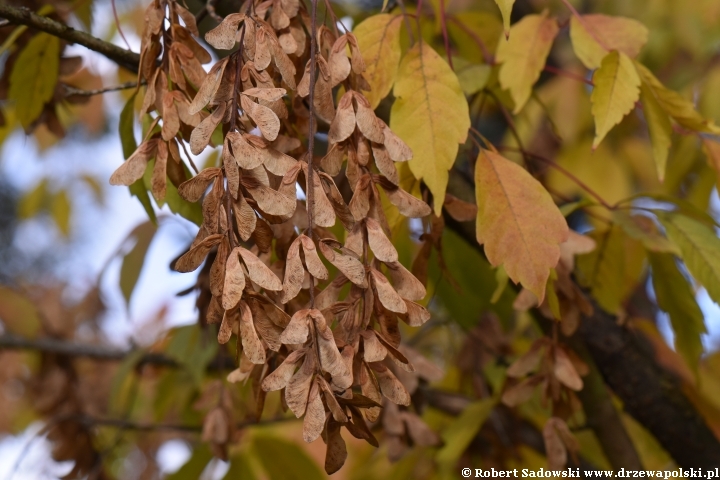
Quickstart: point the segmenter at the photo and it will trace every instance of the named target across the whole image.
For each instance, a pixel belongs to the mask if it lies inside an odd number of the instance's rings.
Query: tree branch
[[[125,68],[133,72],[137,72],[140,59],[139,54],[104,41],[84,32],[76,30],[66,25],[46,17],[38,15],[24,7],[17,8],[0,2],[0,17],[6,19],[15,24],[21,24],[50,34],[72,43],[76,43],[101,54]]]

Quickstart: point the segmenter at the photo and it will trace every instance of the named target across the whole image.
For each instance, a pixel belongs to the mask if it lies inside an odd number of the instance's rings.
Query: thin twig
[[[403,18],[408,35],[410,41],[410,45],[414,45],[415,41],[414,40],[414,35],[410,24],[408,15],[406,10],[405,5],[403,0],[396,0],[401,10]]]
[[[570,72],[548,65],[544,66],[544,70],[555,75],[562,76],[573,79],[591,86],[594,86],[594,82],[580,75]]]
[[[477,33],[468,27],[462,22],[458,19],[453,16],[448,16],[448,19],[456,24],[462,30],[472,38],[479,47],[482,53],[484,61],[487,65],[495,65],[495,60],[493,56],[490,52],[485,43],[477,34]]]
[[[206,10],[209,16],[219,23],[223,22],[223,17],[217,14],[215,6],[216,1],[218,0],[208,0],[205,6],[205,10]]]
[[[582,24],[583,28],[587,31],[600,46],[609,52],[611,49],[599,38],[594,30],[589,27],[583,18],[571,3],[567,0],[561,0],[565,5],[578,20]]]
[[[309,95],[309,123],[308,146],[307,163],[308,167],[307,180],[306,205],[308,227],[307,228],[308,237],[313,238],[314,178],[314,167],[313,163],[314,151],[315,119],[314,93],[316,81],[316,66],[317,44],[316,26],[317,20],[317,0],[311,0],[311,36],[310,67],[309,78],[310,82]],[[310,285],[310,306],[314,308],[314,285]]]
[[[442,34],[443,36],[444,46],[448,60],[448,63],[451,69],[454,70],[451,53],[447,28],[447,21],[445,9],[445,0],[440,0],[439,9],[440,7],[440,15]]]
[[[62,84],[66,92],[65,97],[76,96],[92,96],[102,94],[109,92],[124,90],[138,87],[138,81],[130,81],[118,85],[91,90],[82,90],[68,85]],[[140,85],[147,83],[143,81]]]
[[[101,54],[123,67],[136,73],[140,62],[140,55],[136,53],[99,39],[87,33],[76,30],[66,25],[46,17],[38,15],[25,7],[14,7],[0,2],[0,17],[8,20],[13,23],[20,24],[45,32],[72,43],[76,43]]]

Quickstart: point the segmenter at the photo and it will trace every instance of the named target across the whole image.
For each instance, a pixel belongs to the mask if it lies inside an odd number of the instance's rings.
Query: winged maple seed
[[[417,444],[437,444],[437,438],[409,408],[414,367],[402,350],[398,321],[419,327],[431,316],[419,302],[426,296],[425,285],[401,264],[392,242],[379,189],[403,216],[423,217],[432,213],[428,204],[401,189],[396,163],[411,159],[412,151],[374,112],[361,90],[371,89],[363,76],[365,66],[355,35],[314,26],[310,11],[296,0],[248,3],[242,12],[228,15],[204,39],[218,50],[233,50],[205,73],[201,66],[211,58],[195,39],[198,30],[188,11],[172,0],[154,0],[146,11],[139,79],[147,83],[141,113],[152,116],[152,124],[139,148],[113,175],[110,183],[129,185],[142,178],[151,164],[153,193],[159,201],[165,196],[168,177],[184,200],[202,203],[202,223],[189,249],[173,265],[178,272],[191,272],[205,264],[198,279],[201,322],[219,324],[218,343],[225,344],[236,336],[239,365],[227,378],[234,383],[253,378],[260,416],[266,392],[280,390],[286,406],[304,420],[303,435],[308,443],[322,436],[327,446],[326,470],[331,474],[343,465],[347,453],[340,429],[378,446],[367,422],[378,422],[384,404],[404,406],[388,410],[386,424],[401,422]],[[230,411],[220,406],[209,411],[202,436],[218,449],[230,440]],[[185,161],[195,168],[185,143],[194,156],[219,145],[221,165],[208,167],[187,179]],[[315,133],[327,130],[328,150],[316,163],[309,152]],[[340,221],[345,238],[339,239],[328,230]],[[350,195],[343,195],[335,180],[348,181]],[[336,105],[332,89],[341,85],[344,93]]]

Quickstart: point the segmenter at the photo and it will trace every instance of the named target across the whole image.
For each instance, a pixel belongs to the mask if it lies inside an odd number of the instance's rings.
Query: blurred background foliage
[[[0,349],[0,429],[7,437],[0,442],[1,472],[20,478],[53,478],[80,470],[108,478],[322,478],[323,445],[302,443],[301,424],[282,412],[278,393],[269,394],[263,418],[255,425],[251,384],[222,387],[220,382],[232,368],[233,350],[218,349],[213,333],[194,322],[192,291],[177,299],[171,295],[191,288],[192,281],[169,274],[168,264],[192,239],[194,213],[180,207],[157,207],[157,228],[129,192],[110,192],[105,179],[124,157],[118,134],[121,109],[133,97],[131,89],[90,97],[81,103],[61,99],[53,107],[52,119],[25,133],[10,103],[3,103],[4,125],[0,130],[0,315],[2,332],[30,339],[44,338],[99,347],[118,354],[109,361],[29,350]],[[360,479],[391,478],[433,479],[458,477],[459,467],[538,468],[547,466],[540,433],[550,413],[539,393],[513,411],[500,403],[507,367],[543,333],[528,313],[513,310],[516,291],[459,232],[445,227],[435,243],[420,235],[430,227],[397,220],[392,241],[408,269],[423,248],[433,251],[427,260],[428,306],[434,317],[420,329],[403,328],[403,339],[443,371],[441,378],[418,386],[419,415],[443,439],[441,447],[422,447],[409,438],[392,448],[382,440],[380,450],[348,437],[349,461],[333,478]],[[503,38],[502,17],[492,0],[434,0],[405,6],[419,20],[408,22],[415,34],[444,54],[440,7],[444,5],[454,67],[471,102],[472,125],[513,160],[522,161],[512,146],[549,156],[611,204],[644,193],[650,206],[668,197],[684,200],[688,208],[718,216],[717,178],[695,136],[674,135],[664,182],[659,182],[641,115],[629,114],[595,152],[590,147],[594,132],[587,84],[588,72],[573,54],[568,32],[570,13],[560,0],[517,0],[512,21],[546,9],[558,18],[561,29],[547,64],[572,75],[544,71],[528,104],[515,118],[517,137],[510,131],[496,103],[477,93],[487,88],[511,106],[509,97],[497,87],[497,68],[487,64],[481,43],[492,53]],[[682,93],[705,116],[720,122],[720,8],[718,0],[575,0],[570,2],[582,12],[624,16],[643,22],[650,34],[639,58],[667,86]],[[625,321],[646,340],[656,361],[680,380],[681,387],[713,431],[720,435],[720,312],[701,290],[697,292],[709,334],[702,336],[706,351],[698,366],[690,365],[674,351],[668,320],[655,306],[644,255],[622,246],[617,261],[631,265],[619,279],[624,301],[650,305],[643,309],[627,308]],[[143,1],[41,0],[14,3],[38,11],[49,6],[62,21],[122,45],[122,35],[137,51],[145,6]],[[198,437],[205,411],[226,395],[235,407],[240,426],[228,463],[216,460]],[[76,88],[86,90],[133,81],[134,75],[74,45],[68,51],[83,58],[82,68],[62,80]],[[654,436],[627,414],[620,416],[646,469],[666,469],[675,464]],[[592,202],[586,191],[556,171],[536,166],[535,173],[570,213],[574,202]],[[580,410],[569,423],[579,441],[581,459],[602,470],[611,466]],[[380,2],[343,0],[332,5],[349,27],[380,11]],[[592,207],[567,214],[572,229],[586,231],[608,221],[608,210]],[[473,146],[468,142],[460,151],[454,170],[461,189],[463,179],[472,179]],[[32,35],[28,30],[14,37],[14,27],[0,27],[3,60]],[[216,6],[221,16],[239,9],[232,0],[220,0]],[[149,353],[172,360],[171,366],[148,362]],[[387,120],[392,98],[382,101],[377,112]],[[199,24],[203,32],[216,25],[209,16]],[[189,9],[199,13],[204,4],[190,0]],[[199,161],[214,164],[217,151]],[[386,9],[397,14],[400,8],[391,0]],[[402,34],[403,49],[409,46],[408,35]]]

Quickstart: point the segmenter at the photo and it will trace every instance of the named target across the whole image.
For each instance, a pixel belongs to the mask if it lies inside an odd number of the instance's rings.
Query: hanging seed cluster
[[[206,323],[220,323],[218,341],[224,345],[236,335],[240,366],[227,377],[233,383],[251,378],[256,387],[260,413],[266,391],[283,390],[282,400],[297,417],[304,417],[303,436],[309,443],[321,436],[327,445],[326,471],[331,474],[343,465],[347,452],[339,430],[344,426],[352,435],[378,445],[366,423],[379,420],[384,397],[398,406],[410,404],[410,394],[392,371],[412,372],[414,368],[400,349],[399,320],[416,327],[428,320],[429,312],[416,302],[425,296],[425,286],[398,261],[398,253],[388,237],[389,230],[379,191],[406,217],[422,217],[432,213],[427,204],[401,189],[395,163],[410,159],[413,153],[374,112],[360,90],[369,88],[362,72],[366,69],[353,33],[334,31],[323,25],[313,30],[314,20],[298,0],[272,0],[247,4],[206,34],[205,40],[218,50],[233,50],[205,73],[201,64],[211,61],[208,53],[192,38],[198,34],[193,16],[173,0],[154,0],[146,12],[139,79],[148,83],[142,113],[155,112],[153,127],[135,153],[112,175],[111,183],[129,185],[141,178],[153,157],[152,193],[160,200],[165,194],[166,177],[179,186],[179,194],[189,202],[202,201],[203,222],[189,250],[174,263],[177,271],[190,273],[205,263]],[[201,154],[222,131],[222,166],[204,169],[188,180],[181,152],[187,142],[193,155]],[[230,425],[217,419],[231,418],[231,412],[209,414],[204,436],[219,446],[227,442]],[[328,152],[316,162],[308,148],[317,132],[327,132]],[[338,223],[344,228],[341,240],[328,229]],[[336,180],[347,187],[343,196]]]

